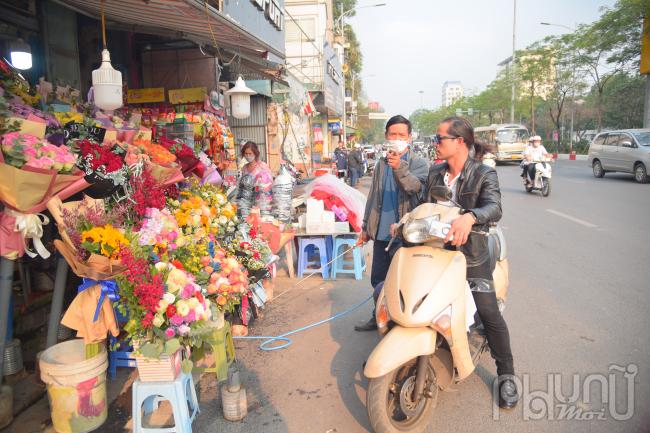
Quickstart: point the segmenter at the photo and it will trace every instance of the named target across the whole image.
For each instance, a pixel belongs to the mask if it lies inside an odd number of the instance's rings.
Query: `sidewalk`
[[[576,161],[586,161],[588,160],[588,156],[586,155],[576,155]],[[558,154],[558,160],[569,160],[569,154]]]

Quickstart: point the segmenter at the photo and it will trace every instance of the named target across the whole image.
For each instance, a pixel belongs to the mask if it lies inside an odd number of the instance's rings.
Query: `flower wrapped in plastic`
[[[75,141],[74,146],[79,149],[80,156],[78,162],[79,168],[84,171],[86,180],[92,185],[85,193],[94,198],[105,198],[109,197],[117,191],[120,187],[124,187],[128,182],[130,175],[129,167],[125,162],[126,151],[118,145],[103,145],[87,139]]]
[[[0,255],[13,260],[26,252],[33,258],[38,254],[45,258],[49,257],[49,253],[40,240],[43,232],[42,225],[50,222],[45,216],[38,213],[46,208],[47,203],[54,195],[64,199],[88,187],[88,183],[84,180],[83,173],[75,168],[76,157],[65,147],[58,147],[34,136],[11,131],[0,138],[2,149],[0,156],[0,199],[6,208],[0,215]],[[37,253],[33,252],[25,244],[31,238]]]
[[[110,280],[123,271],[125,267],[121,264],[120,255],[122,250],[129,247],[133,241],[125,222],[126,207],[116,207],[107,211],[104,201],[87,198],[81,201],[62,203],[60,199],[54,198],[48,202],[48,208],[56,221],[62,240],[55,240],[54,244],[58,250],[64,257],[76,275],[95,280]]]

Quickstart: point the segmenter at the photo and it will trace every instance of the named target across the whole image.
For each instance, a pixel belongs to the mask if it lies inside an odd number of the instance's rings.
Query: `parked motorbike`
[[[383,287],[376,302],[376,318],[379,332],[385,335],[367,360],[363,373],[369,380],[367,395],[367,409],[371,425],[376,433],[391,433],[400,432],[419,433],[425,430],[431,421],[439,392],[471,375],[482,353],[486,351],[487,342],[479,326],[473,323],[476,309],[466,278],[466,260],[461,251],[444,250],[444,241],[453,221],[463,213],[459,206],[425,203],[404,216],[399,223],[404,239],[413,246],[399,248],[393,258]],[[491,234],[482,232],[478,235],[488,236],[494,268],[493,276],[500,308],[505,306],[508,284],[508,266],[504,239],[501,231],[494,227]],[[451,191],[444,186],[433,192],[439,202],[451,200]]]
[[[530,162],[530,164],[535,164],[535,177],[532,183],[527,175],[524,178],[524,185],[527,192],[540,191],[543,197],[547,197],[550,193],[551,189],[551,185],[550,181],[552,176],[552,168],[550,163],[551,159],[547,158],[543,160]]]

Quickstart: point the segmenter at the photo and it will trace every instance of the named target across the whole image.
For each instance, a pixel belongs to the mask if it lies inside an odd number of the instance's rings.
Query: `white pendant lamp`
[[[247,87],[242,77],[239,76],[234,87],[224,93],[231,97],[231,112],[233,117],[239,119],[244,119],[250,117],[250,96],[256,94],[256,92]]]
[[[22,39],[18,39],[10,44],[10,55],[11,63],[16,69],[23,70],[29,70],[32,66],[32,57],[30,45]]]
[[[111,64],[110,58],[110,54],[106,47],[105,20],[102,1],[101,19],[102,23],[103,51],[102,49],[102,63],[100,67],[92,72],[92,81],[94,92],[94,102],[95,106],[103,110],[110,111],[120,108],[123,104],[122,79],[122,73],[114,69]]]

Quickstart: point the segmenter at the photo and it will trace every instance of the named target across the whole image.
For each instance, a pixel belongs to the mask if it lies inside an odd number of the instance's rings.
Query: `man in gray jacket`
[[[401,115],[397,115],[390,118],[386,124],[385,135],[388,152],[386,158],[380,158],[375,168],[364,215],[362,230],[358,244],[360,245],[371,239],[374,241],[371,275],[371,284],[374,288],[384,281],[392,258],[396,251],[401,245],[398,239],[393,243],[389,251],[385,251],[390,239],[390,227],[401,219],[404,214],[411,211],[418,203],[428,175],[429,166],[426,160],[409,151],[412,129],[410,121]],[[368,322],[355,326],[356,331],[366,331],[376,329],[374,313]]]

